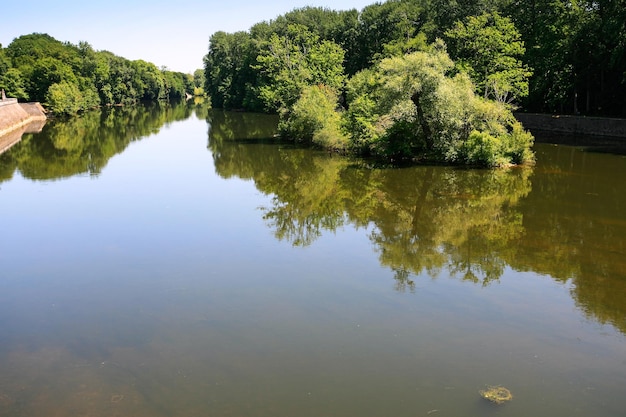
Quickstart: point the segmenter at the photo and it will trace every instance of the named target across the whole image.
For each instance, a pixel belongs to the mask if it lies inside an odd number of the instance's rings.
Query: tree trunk
[[[424,135],[424,139],[428,150],[432,150],[434,146],[431,129],[426,120],[424,114],[420,101],[420,96],[419,92],[415,92],[411,97],[412,101],[416,107],[418,122],[421,128]]]

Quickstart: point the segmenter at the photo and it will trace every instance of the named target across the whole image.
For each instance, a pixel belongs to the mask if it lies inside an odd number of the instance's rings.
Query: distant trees
[[[145,100],[152,101],[184,98],[186,93],[194,94],[193,76],[157,68],[154,64],[141,60],[131,61],[106,51],[95,51],[87,42],[81,42],[77,45],[61,42],[46,34],[35,33],[17,38],[5,48],[0,48],[0,88],[4,88],[7,95],[24,100],[40,101],[56,114],[72,114],[99,106],[119,104],[129,105]]]

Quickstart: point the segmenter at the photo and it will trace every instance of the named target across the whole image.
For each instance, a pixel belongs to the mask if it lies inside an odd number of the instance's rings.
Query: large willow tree
[[[392,158],[443,160],[452,163],[492,166],[532,162],[533,158],[530,148],[533,141],[532,136],[524,131],[505,104],[477,96],[469,76],[462,72],[452,76],[448,75],[454,64],[447,54],[444,43],[439,41],[427,50],[385,59],[372,68],[354,76],[348,86],[348,109],[344,116],[346,129],[351,138],[351,143],[361,151]]]

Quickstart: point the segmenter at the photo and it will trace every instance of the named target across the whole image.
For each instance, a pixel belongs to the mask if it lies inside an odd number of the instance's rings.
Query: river
[[[538,137],[536,167],[492,171],[433,166],[388,168],[274,140],[276,120],[273,116],[226,112],[185,105],[116,108],[46,124],[41,133],[27,135],[0,158],[0,417],[60,416],[311,416],[504,416],[623,416],[626,401],[626,157],[609,149],[551,144],[552,138]],[[506,386],[514,398],[497,406],[478,394],[489,386]]]

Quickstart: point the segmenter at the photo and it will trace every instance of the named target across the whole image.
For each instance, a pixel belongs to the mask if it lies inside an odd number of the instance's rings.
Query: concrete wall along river
[[[0,153],[2,153],[19,141],[24,133],[32,133],[39,132],[45,123],[46,119],[46,115],[42,106],[38,103],[18,103],[17,99],[1,97],[0,102]]]

